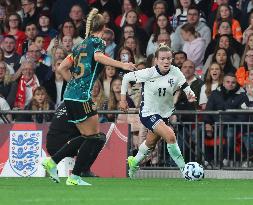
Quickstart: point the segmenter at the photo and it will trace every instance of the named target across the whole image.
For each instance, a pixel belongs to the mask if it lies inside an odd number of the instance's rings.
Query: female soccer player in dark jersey
[[[105,25],[103,16],[99,14],[97,9],[92,9],[88,16],[86,24],[86,36],[85,40],[75,47],[73,48],[73,52],[62,62],[58,69],[64,78],[68,83],[64,95],[64,101],[67,111],[69,122],[75,123],[81,134],[81,136],[74,138],[67,143],[54,155],[50,158],[45,159],[42,164],[54,182],[59,182],[60,180],[58,176],[56,166],[62,159],[66,157],[75,150],[78,150],[76,161],[72,174],[68,178],[66,182],[67,185],[91,185],[83,180],[80,176],[81,172],[88,169],[94,161],[94,157],[89,156],[98,154],[104,145],[106,139],[104,134],[99,132],[99,125],[97,111],[92,102],[91,96],[91,92],[95,81],[102,68],[102,64],[124,69],[125,70],[132,70],[136,68],[133,63],[123,63],[112,59],[104,55],[105,45],[104,41],[101,39]]]

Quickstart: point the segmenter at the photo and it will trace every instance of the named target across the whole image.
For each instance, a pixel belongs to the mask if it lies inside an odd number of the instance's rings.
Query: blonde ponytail
[[[86,25],[86,29],[85,38],[87,38],[90,34],[92,23],[93,19],[98,13],[98,9],[94,8],[90,11],[90,12],[87,18]]]

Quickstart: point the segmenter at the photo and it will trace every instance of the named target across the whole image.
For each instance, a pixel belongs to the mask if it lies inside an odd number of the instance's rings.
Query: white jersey
[[[124,76],[122,84],[122,90],[121,94],[126,94],[126,89],[128,85],[128,82],[132,81],[136,81],[138,83],[142,83],[142,100],[140,108],[140,112],[141,116],[145,117],[150,116],[155,114],[159,114],[163,118],[167,118],[171,116],[175,110],[173,100],[173,94],[186,83],[186,79],[180,69],[172,65],[171,64],[169,72],[165,74],[161,73],[157,66],[152,67],[137,71],[131,72],[125,75]],[[193,91],[188,86],[183,89],[187,94],[190,92],[194,95]]]

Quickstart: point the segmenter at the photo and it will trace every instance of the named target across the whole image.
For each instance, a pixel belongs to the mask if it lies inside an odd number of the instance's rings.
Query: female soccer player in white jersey
[[[171,64],[172,60],[172,52],[169,47],[161,43],[155,54],[155,66],[141,70],[131,72],[124,75],[122,85],[120,106],[123,111],[127,111],[128,105],[126,101],[126,95],[129,82],[134,81],[138,83],[142,82],[142,98],[139,115],[140,119],[144,126],[148,128],[149,130],[146,140],[140,145],[138,153],[135,157],[132,156],[128,157],[129,171],[129,177],[133,178],[139,167],[139,163],[152,151],[161,137],[167,142],[167,148],[170,155],[180,169],[182,171],[185,166],[185,163],[179,147],[177,143],[175,134],[172,128],[168,124],[169,120],[168,119],[173,113],[175,109],[173,101],[173,95],[178,89],[182,89],[186,94],[189,102],[192,102],[196,100],[195,95],[186,81],[185,77],[179,69]]]

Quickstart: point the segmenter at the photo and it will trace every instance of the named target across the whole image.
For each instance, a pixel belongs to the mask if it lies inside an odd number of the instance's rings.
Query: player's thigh
[[[167,125],[166,125],[164,121],[161,121],[155,126],[154,131],[155,134],[160,136],[168,143],[175,143],[176,141],[176,137],[174,132],[172,128]]]
[[[93,135],[99,133],[99,124],[98,115],[96,115],[89,117],[89,118],[82,122],[76,124],[76,125],[79,130],[81,134],[86,136]]]
[[[89,135],[93,135],[99,133],[99,124],[97,112],[96,108],[94,108],[93,103],[91,100],[84,102],[70,101],[66,100],[65,103],[68,117],[68,121],[71,122],[75,123],[81,134],[84,135],[88,136]]]

